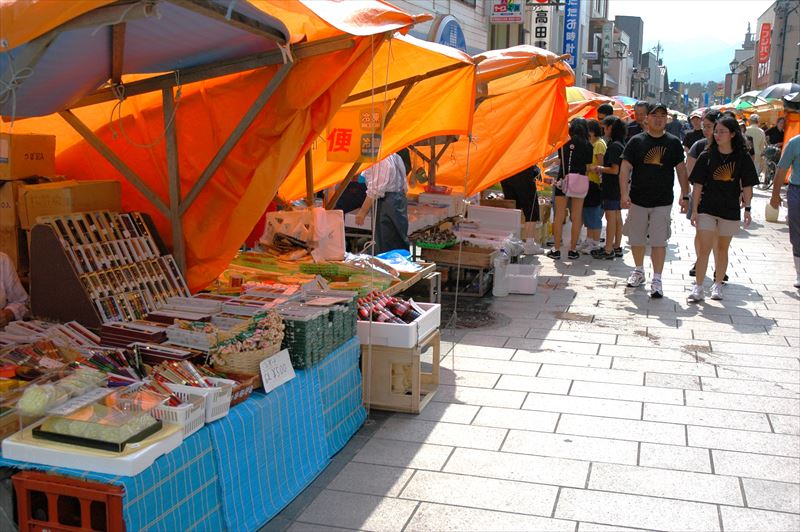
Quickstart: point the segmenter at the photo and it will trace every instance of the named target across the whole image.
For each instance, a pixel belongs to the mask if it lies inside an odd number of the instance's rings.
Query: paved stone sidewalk
[[[694,259],[692,227],[676,213],[664,276],[665,298],[650,301],[644,289],[624,289],[633,260],[598,261],[585,257],[577,261],[554,261],[538,256],[544,267],[537,295],[500,298],[492,302],[492,311],[507,317],[501,327],[472,330],[447,330],[440,391],[420,416],[372,412],[368,423],[306,492],[264,528],[304,531],[343,529],[392,530],[529,530],[602,531],[638,529],[659,530],[800,531],[800,307],[786,225],[763,223],[766,193],[756,192],[753,227],[733,242],[725,299],[690,306],[685,299],[692,285],[688,271]]]

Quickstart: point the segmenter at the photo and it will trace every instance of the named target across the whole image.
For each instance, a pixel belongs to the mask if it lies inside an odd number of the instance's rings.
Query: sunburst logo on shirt
[[[647,153],[644,159],[644,164],[649,164],[661,166],[663,165],[662,160],[664,155],[666,151],[666,147],[662,146],[658,146],[650,149]]]
[[[734,180],[734,176],[735,162],[728,162],[730,163],[723,164],[716,168],[713,173],[712,178],[716,181],[730,182]]]

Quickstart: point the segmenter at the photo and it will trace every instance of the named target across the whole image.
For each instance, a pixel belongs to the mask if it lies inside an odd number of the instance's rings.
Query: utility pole
[[[660,41],[657,41],[657,46],[652,48],[652,49],[656,54],[657,64],[660,64],[660,55],[664,50],[662,46],[660,45]]]

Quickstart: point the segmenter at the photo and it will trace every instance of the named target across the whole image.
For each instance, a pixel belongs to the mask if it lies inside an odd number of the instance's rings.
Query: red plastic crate
[[[122,513],[124,489],[120,486],[92,482],[51,474],[29,471],[16,473],[12,478],[17,500],[19,531],[64,532],[92,531],[125,532],[125,525]]]

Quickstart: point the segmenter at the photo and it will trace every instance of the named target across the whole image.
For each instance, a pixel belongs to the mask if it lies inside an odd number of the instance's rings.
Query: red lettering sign
[[[349,152],[352,141],[352,129],[334,128],[329,134],[327,139],[328,143],[328,152]]]
[[[758,63],[765,63],[769,60],[771,45],[771,24],[767,23],[763,23],[761,27],[758,48]]]

